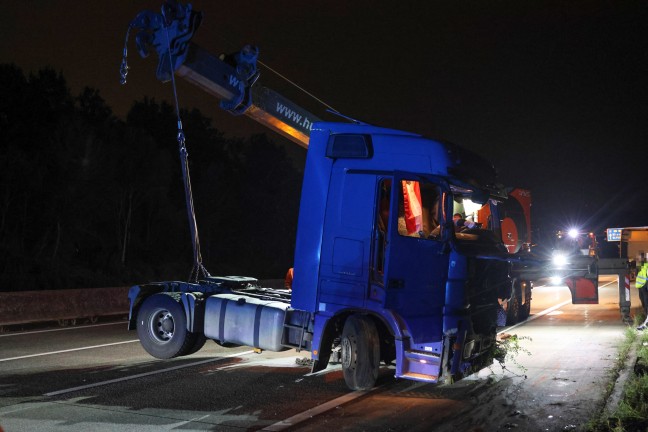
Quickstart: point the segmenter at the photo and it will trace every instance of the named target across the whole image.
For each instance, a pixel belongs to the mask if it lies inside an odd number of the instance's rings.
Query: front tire
[[[137,331],[142,347],[152,356],[161,359],[168,359],[187,354],[191,349],[196,347],[198,335],[187,331],[187,322],[184,310],[181,304],[169,294],[160,293],[148,297],[140,307],[137,318]]]
[[[353,315],[346,320],[343,330],[341,341],[341,359],[343,372],[346,384],[351,390],[368,390],[374,387],[378,376],[380,357],[380,343],[377,329],[374,322],[368,316]]]

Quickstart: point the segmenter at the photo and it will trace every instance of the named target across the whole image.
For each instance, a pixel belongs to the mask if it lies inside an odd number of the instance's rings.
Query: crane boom
[[[247,44],[240,52],[228,55],[215,56],[191,41],[202,19],[202,13],[192,10],[191,4],[185,5],[168,2],[163,5],[161,15],[148,11],[141,12],[130,24],[129,29],[139,29],[136,40],[139,53],[144,58],[148,56],[150,47],[154,47],[158,54],[159,60],[156,76],[159,80],[166,82],[170,80],[173,73],[219,99],[221,107],[235,115],[244,114],[301,146],[307,148],[312,125],[320,119],[275,91],[259,84],[257,80],[259,75],[256,65],[258,49]],[[122,83],[125,83],[128,69],[126,62],[127,48],[124,47],[124,58],[121,69]]]

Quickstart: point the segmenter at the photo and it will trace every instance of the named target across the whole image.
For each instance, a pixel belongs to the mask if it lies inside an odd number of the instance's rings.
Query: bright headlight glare
[[[563,266],[567,264],[567,258],[565,255],[561,254],[557,254],[553,256],[552,261],[555,266]]]
[[[553,276],[551,277],[550,278],[550,283],[554,285],[557,285],[561,283],[562,282],[562,278],[559,276]]]
[[[570,237],[575,239],[578,235],[579,233],[577,229],[576,229],[573,228],[568,231],[568,234]]]

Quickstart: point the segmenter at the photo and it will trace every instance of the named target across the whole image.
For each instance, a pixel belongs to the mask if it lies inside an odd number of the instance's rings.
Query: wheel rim
[[[155,311],[152,315],[150,322],[149,332],[154,339],[159,343],[165,343],[169,341],[173,338],[175,327],[173,316],[168,310],[163,309]]]
[[[350,368],[351,364],[352,356],[352,348],[350,340],[346,336],[341,341],[341,358],[342,368],[346,369]]]

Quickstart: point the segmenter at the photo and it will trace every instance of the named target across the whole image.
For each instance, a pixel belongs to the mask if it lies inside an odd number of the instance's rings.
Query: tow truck
[[[560,230],[555,233],[554,244],[551,253],[551,260],[547,269],[549,273],[550,284],[558,285],[568,281],[581,270],[592,265],[597,257],[597,244],[596,237],[593,232],[584,232],[575,228],[571,228],[564,230]]]
[[[630,297],[629,286],[632,270],[631,261],[626,257],[636,257],[638,262],[645,258],[648,242],[648,231],[645,227],[623,228],[611,228],[607,230],[607,236],[597,236],[595,233],[576,226],[568,226],[555,232],[552,240],[541,246],[533,244],[531,234],[531,191],[520,188],[507,188],[508,199],[500,205],[501,230],[502,240],[511,256],[517,258],[512,261],[511,275],[513,286],[510,298],[505,301],[507,313],[507,326],[524,320],[530,315],[532,292],[535,283],[548,281],[552,285],[566,285],[570,291],[573,304],[598,304],[598,279],[600,275],[617,275],[619,291],[619,304],[622,321],[630,322]],[[614,247],[615,242],[621,241],[620,246]]]
[[[514,284],[512,301],[508,311],[508,324],[514,324],[515,318],[524,319],[528,314],[527,298],[530,303],[530,290],[537,281],[544,281],[554,285],[566,285],[570,291],[573,304],[597,304],[599,300],[598,285],[599,276],[604,275],[617,276],[619,295],[619,306],[622,320],[628,323],[632,321],[630,315],[631,298],[629,289],[632,270],[630,260],[624,256],[622,248],[614,246],[613,242],[621,240],[621,231],[625,230],[626,240],[634,230],[641,232],[641,228],[608,229],[607,236],[598,236],[593,232],[578,227],[570,226],[555,232],[553,240],[543,247],[531,247],[530,241],[515,253],[520,259],[513,262],[511,274],[514,281],[520,281],[520,286]],[[528,222],[520,224],[520,218],[514,218],[513,224],[502,223],[504,239],[510,226],[530,226]],[[524,295],[519,302],[515,302],[515,295]],[[524,214],[529,215],[527,210],[531,206],[524,207]],[[635,234],[636,241],[640,238],[641,234]],[[520,310],[519,303],[523,303],[524,307]],[[525,286],[528,296],[523,292]],[[615,232],[616,238],[610,234]]]
[[[351,390],[370,389],[376,382],[380,363],[394,364],[396,377],[431,383],[452,382],[492,364],[501,299],[511,298],[510,257],[503,243],[498,209],[508,194],[498,183],[493,164],[462,147],[407,132],[357,122],[324,122],[277,93],[260,85],[256,62],[259,50],[248,45],[238,53],[214,56],[191,41],[203,17],[189,5],[167,1],[160,14],[144,10],[129,25],[121,70],[122,83],[126,83],[128,34],[136,30],[137,48],[144,58],[154,48],[158,54],[157,78],[166,83],[182,77],[220,100],[220,106],[233,114],[251,117],[307,149],[297,231],[292,291],[263,287],[255,277],[210,275],[202,265],[188,174],[187,154],[180,120],[178,134],[192,238],[194,245],[194,268],[188,281],[153,282],[133,286],[129,292],[130,308],[128,328],[136,331],[143,348],[154,357],[165,359],[195,353],[209,338],[223,345],[242,345],[270,351],[293,349],[310,351],[313,373],[326,368],[333,354],[338,352],[346,384]],[[474,228],[455,233],[453,213],[466,213],[467,208],[478,208]]]

